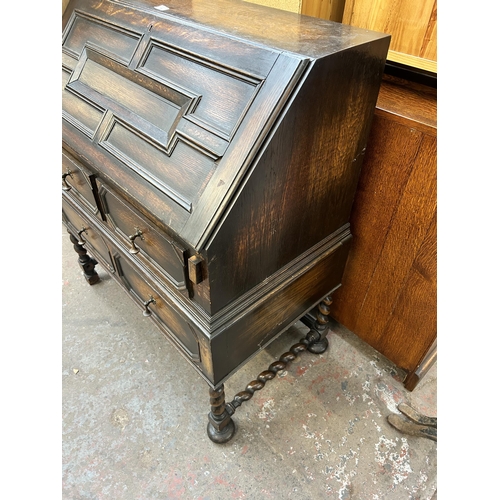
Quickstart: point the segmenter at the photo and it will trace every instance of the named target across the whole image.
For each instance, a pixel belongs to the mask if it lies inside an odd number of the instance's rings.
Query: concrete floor
[[[63,228],[62,270],[63,332],[62,498],[66,500],[101,499],[123,500],[184,499],[222,500],[239,499],[286,499],[421,500],[434,498],[437,486],[437,442],[402,434],[387,423],[387,415],[398,412],[397,405],[405,401],[426,415],[436,416],[436,365],[411,394],[402,386],[403,372],[341,325],[332,323],[328,338],[331,346],[323,356],[303,353],[283,372],[239,408],[234,417],[237,428],[234,438],[228,444],[216,445],[207,438],[208,386],[99,265],[96,269],[103,280],[92,287],[85,282],[67,234]],[[305,327],[299,322],[256,356],[224,384],[228,401],[305,334]]]

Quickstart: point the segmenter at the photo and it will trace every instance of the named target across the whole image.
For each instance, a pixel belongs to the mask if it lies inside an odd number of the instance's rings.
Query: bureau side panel
[[[211,290],[211,313],[217,312],[238,296],[264,280],[301,254],[348,222],[383,70],[388,41],[383,39],[315,61],[263,148],[207,247],[208,271]]]
[[[248,361],[256,354],[263,349],[278,335],[284,331],[301,318],[333,290],[339,286],[352,239],[348,237],[334,249],[328,252],[311,266],[301,275],[284,283],[253,306],[226,323],[214,333],[210,342],[212,355],[213,369],[213,385],[218,385],[231,375],[239,367]]]

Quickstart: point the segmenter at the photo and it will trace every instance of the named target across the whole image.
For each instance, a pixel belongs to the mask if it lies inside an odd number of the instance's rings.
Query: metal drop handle
[[[131,243],[131,247],[128,251],[132,254],[136,254],[140,252],[140,248],[136,246],[135,241],[135,240],[138,236],[141,240],[144,240],[143,234],[141,230],[140,229],[136,227],[136,233],[128,237]]]
[[[88,228],[82,227],[82,229],[77,233],[78,239],[79,240],[78,243],[79,245],[83,245],[86,243],[85,240],[83,240],[81,236],[82,234],[83,233],[88,234],[87,231]]]
[[[68,176],[73,177],[72,175],[72,172],[69,168],[67,171],[67,172],[62,174],[63,190],[65,191],[69,191],[73,188],[67,183],[66,177]]]
[[[151,312],[149,308],[149,305],[152,304],[156,304],[156,300],[150,295],[149,298],[150,296],[149,300],[143,303],[145,310],[143,311],[143,315],[147,317],[151,316]]]

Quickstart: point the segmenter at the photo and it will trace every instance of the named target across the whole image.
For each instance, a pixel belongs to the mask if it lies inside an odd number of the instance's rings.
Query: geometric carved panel
[[[63,118],[76,127],[101,147],[189,213],[216,169],[216,161],[223,156],[231,137],[259,89],[261,81],[251,77],[231,74],[207,62],[189,61],[151,40],[143,39],[140,54],[136,53],[128,65],[118,60],[115,55],[89,43],[84,45],[77,63],[63,90]]]

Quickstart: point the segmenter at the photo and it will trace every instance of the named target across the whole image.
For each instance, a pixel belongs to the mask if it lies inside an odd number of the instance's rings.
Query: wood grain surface
[[[346,0],[342,22],[347,24],[390,34],[392,38],[388,59],[422,68],[437,73],[437,0],[424,0],[417,2],[410,0]]]
[[[345,0],[302,0],[301,9],[301,13],[304,15],[311,16],[338,22],[342,22],[343,11],[344,11]]]

